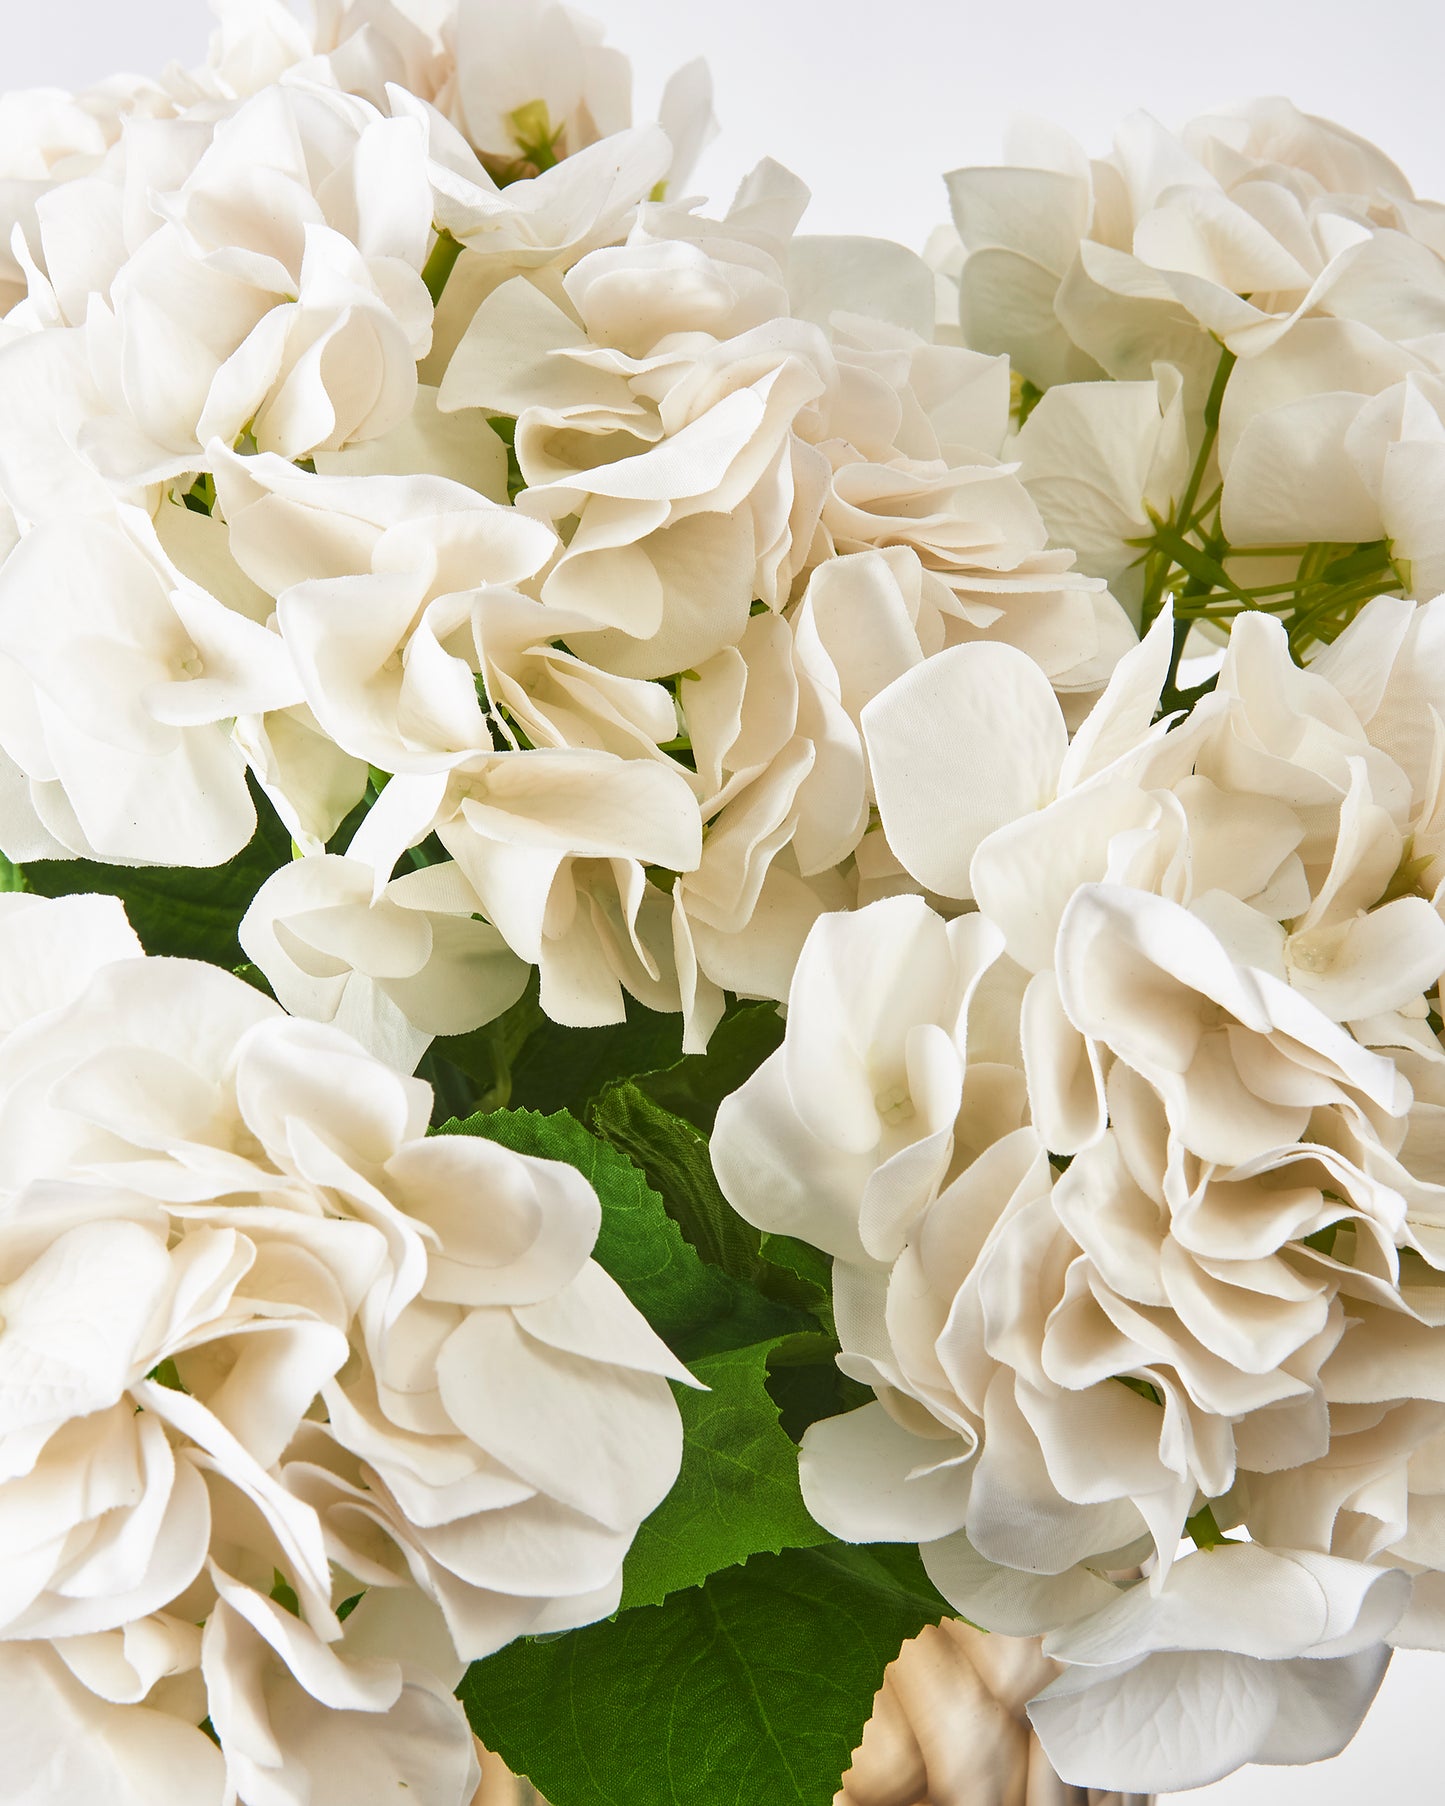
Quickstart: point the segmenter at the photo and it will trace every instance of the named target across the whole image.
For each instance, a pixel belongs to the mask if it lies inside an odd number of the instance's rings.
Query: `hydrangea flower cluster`
[[[239,1806],[466,1806],[479,1782],[473,1727],[564,1806],[680,1788],[737,1787],[723,1739],[773,1694],[775,1646],[836,1662],[785,1780],[830,1798],[889,1654],[950,1608],[989,1631],[933,1637],[1009,1704],[996,1786],[1149,1793],[1343,1748],[1399,1645],[1444,1648],[1445,1027],[1445,220],[1372,145],[1271,100],[1170,132],[1138,117],[1100,160],[1043,127],[1018,135],[1010,167],[950,175],[953,220],[926,249],[800,232],[807,190],[765,161],[718,213],[687,191],[712,115],[700,64],[672,78],[653,124],[633,125],[628,65],[589,20],[541,0],[320,0],[305,28],[279,0],[222,0],[206,66],[0,106],[0,1682],[0,1743],[25,1800]],[[919,1708],[864,1746],[855,1789],[891,1797],[878,1752],[981,1779]],[[690,1755],[674,1742],[690,1698],[721,1713]],[[718,1708],[717,1636],[747,1697]]]
[[[327,1796],[338,1757],[432,1802],[468,1800],[477,1778],[471,1735],[451,1691],[466,1665],[519,1635],[584,1624],[616,1608],[627,1546],[677,1476],[682,1429],[666,1378],[691,1379],[590,1254],[600,1222],[597,1196],[575,1171],[468,1136],[426,1139],[429,1088],[395,1073],[334,1027],[292,1018],[241,980],[206,963],[147,958],[113,898],[2,898],[4,1199],[0,1236],[0,1518],[7,1552],[0,1638],[7,1771],[21,1798],[295,1806]]]
[[[803,1442],[804,1497],[819,1520],[846,1538],[917,1540],[938,1587],[976,1623],[1045,1638],[1045,1651],[1075,1666],[1033,1703],[1034,1722],[1064,1776],[1146,1791],[1215,1778],[1243,1761],[1327,1755],[1347,1741],[1384,1671],[1386,1635],[1435,1648],[1445,1641],[1430,1527],[1438,1500],[1428,1453],[1441,1434],[1440,1169],[1432,1149],[1445,1063],[1437,1032],[1445,927],[1437,903],[1439,749],[1417,762],[1391,729],[1401,715],[1438,724],[1439,660],[1425,651],[1445,605],[1380,598],[1305,672],[1290,663],[1283,627],[1258,614],[1237,623],[1215,689],[1182,720],[1154,721],[1173,636],[1168,612],[1117,668],[1109,690],[1070,741],[1041,674],[1009,648],[962,648],[903,680],[864,713],[886,833],[944,913],[904,895],[818,923],[798,964],[784,1045],[724,1106],[713,1148],[724,1191],[747,1219],[830,1250],[843,1362],[878,1401],[812,1426]],[[1331,1703],[1306,1729],[1297,1697]]]
[[[1243,607],[1297,608],[1296,649],[1332,635],[1364,598],[1394,588],[1427,601],[1445,587],[1438,519],[1442,427],[1439,336],[1445,317],[1445,209],[1415,197],[1405,176],[1374,146],[1277,98],[1197,120],[1176,137],[1143,114],[1125,123],[1110,155],[1093,161],[1065,135],[1042,127],[1014,132],[1015,167],[959,170],[948,178],[956,230],[936,235],[934,257],[958,279],[961,325],[969,344],[1007,354],[1037,411],[1029,413],[1014,450],[1052,530],[1077,549],[1080,566],[1112,577],[1132,607],[1158,605],[1162,573],[1136,562],[1127,542],[1167,520],[1174,537],[1156,542],[1167,556],[1192,539],[1179,569],[1224,620]],[[1203,437],[1215,451],[1205,489],[1189,472]]]
[[[1017,474],[999,463],[1010,421],[1006,361],[935,341],[936,277],[916,254],[877,241],[797,237],[806,189],[764,163],[718,221],[686,199],[687,164],[709,112],[702,76],[685,70],[662,102],[663,126],[627,127],[613,64],[557,12],[496,1],[464,7],[445,46],[389,4],[346,8],[314,49],[278,8],[221,37],[209,72],[126,97],[100,149],[58,157],[17,223],[27,287],[4,323],[0,615],[5,780],[0,837],[12,856],[194,865],[228,860],[251,835],[250,770],[306,852],[319,855],[353,808],[386,793],[342,854],[258,901],[255,956],[282,985],[344,956],[304,926],[277,952],[267,924],[346,911],[364,979],[401,974],[436,992],[456,988],[481,937],[452,935],[415,956],[399,949],[388,879],[397,857],[435,835],[450,865],[447,913],[482,915],[541,977],[543,1009],[572,1026],[620,1021],[625,997],[686,1014],[690,1047],[702,1048],[729,991],[782,998],[807,926],[880,879],[858,853],[870,816],[858,711],[894,674],[945,646],[984,638],[1021,646],[1068,697],[1096,692],[1130,635],[1116,602],[1056,549]]]
[[[861,716],[883,833],[921,892],[818,924],[794,976],[786,1046],[726,1106],[714,1154],[729,1199],[752,1222],[802,1235],[833,1252],[843,1363],[878,1399],[806,1433],[804,1493],[819,1520],[858,1540],[917,1537],[934,1580],[960,1610],[991,1628],[1037,1635],[1066,1669],[1030,1706],[1035,1728],[1065,1778],[1144,1790],[1201,1784],[1247,1761],[1307,1761],[1344,1747],[1397,1644],[1444,1648],[1434,1452],[1441,1437],[1440,1169],[1432,1126],[1442,1099],[1444,604],[1433,554],[1445,492],[1421,410],[1437,378],[1442,218],[1371,145],[1271,101],[1170,134],[1141,117],[1099,163],[1058,137],[1023,145],[1020,168],[960,171],[949,178],[962,261],[941,233],[934,253],[957,277],[964,334],[1012,358],[1027,393],[1013,452],[1052,529],[1125,596],[1146,633],[1073,733],[1039,671],[1004,647],[954,649],[897,679]],[[1197,688],[1180,690],[1181,655],[1233,625]]]

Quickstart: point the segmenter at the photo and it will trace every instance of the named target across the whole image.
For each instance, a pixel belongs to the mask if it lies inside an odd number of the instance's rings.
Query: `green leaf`
[[[23,869],[0,855],[0,892],[18,892],[28,889]]]
[[[625,1023],[590,1029],[566,1028],[539,1015],[512,1065],[510,1104],[549,1113],[564,1107],[580,1118],[609,1082],[638,1077],[646,1094],[663,1108],[689,1122],[704,1135],[710,1135],[720,1100],[740,1085],[782,1041],[783,1024],[774,1003],[733,1003],[712,1035],[705,1055],[682,1055],[682,1017],[650,1011],[629,998]]]
[[[723,1098],[739,1088],[781,1044],[785,1026],[775,1003],[750,1002],[733,1005],[711,1036],[705,1055],[685,1055],[664,1070],[650,1072],[641,1082],[642,1088],[657,1105],[688,1121],[704,1135],[711,1136],[717,1110]]]
[[[830,1324],[826,1329],[806,1331],[779,1339],[769,1352],[767,1386],[778,1410],[781,1427],[794,1442],[800,1442],[807,1427],[813,1422],[848,1411],[873,1399],[872,1390],[843,1374],[835,1364],[840,1345]]]
[[[589,1125],[641,1169],[691,1243],[705,1260],[736,1276],[752,1279],[760,1263],[760,1233],[740,1218],[723,1197],[713,1173],[707,1138],[690,1122],[661,1108],[630,1078],[606,1086],[588,1112]]]
[[[610,1081],[672,1065],[681,1055],[682,1017],[650,1011],[629,999],[627,1020],[622,1024],[586,1029],[564,1027],[544,1018],[526,1040],[512,1067],[510,1101],[513,1107],[534,1109],[546,1114],[565,1108],[580,1118],[589,1103]]]
[[[490,1022],[464,1035],[436,1038],[428,1051],[432,1061],[444,1061],[469,1081],[469,1104],[460,1116],[506,1108],[511,1099],[513,1069],[524,1044],[544,1021],[538,1002],[538,982],[535,970],[525,992],[512,1007]]]
[[[696,1359],[691,1369],[711,1390],[678,1393],[685,1435],[682,1469],[671,1493],[641,1527],[624,1566],[623,1608],[656,1605],[679,1588],[699,1586],[712,1574],[758,1553],[815,1546],[833,1540],[807,1513],[798,1482],[798,1450],[779,1425],[777,1408],[765,1388],[767,1363],[773,1344],[762,1343]]]
[[[833,1332],[832,1289],[832,1258],[810,1244],[783,1234],[764,1231],[760,1238],[760,1254],[768,1269],[789,1273],[796,1284],[797,1294],[804,1305],[823,1325],[831,1336]]]
[[[663,1605],[624,1612],[613,1620],[554,1640],[517,1643],[471,1668],[458,1690],[475,1732],[558,1806],[829,1806],[869,1716],[886,1666],[906,1640],[943,1614],[904,1575],[858,1551],[833,1547],[754,1556],[745,1566],[714,1575],[704,1588],[674,1592]]]
[[[25,887],[48,898],[90,891],[111,894],[122,899],[130,922],[148,953],[203,960],[233,969],[246,959],[236,939],[236,929],[260,886],[273,871],[291,860],[290,838],[266,797],[251,785],[258,816],[258,829],[247,847],[227,864],[208,868],[136,867],[106,865],[86,860],[31,861],[24,868]]]
[[[664,1340],[684,1360],[775,1338],[809,1326],[802,1312],[770,1299],[701,1259],[684,1238],[641,1172],[622,1154],[593,1135],[564,1111],[546,1117],[528,1109],[485,1113],[443,1125],[439,1132],[478,1134],[524,1153],[568,1162],[584,1175],[597,1191],[602,1204],[602,1226],[593,1256],[620,1285]]]
[[[831,1563],[849,1573],[857,1582],[885,1590],[921,1614],[923,1623],[935,1623],[946,1617],[961,1616],[938,1591],[927,1575],[918,1545],[910,1543],[886,1543],[863,1545],[832,1543],[825,1552]]]
[[[721,1193],[712,1168],[708,1139],[689,1121],[660,1107],[643,1088],[647,1081],[625,1080],[606,1086],[589,1109],[589,1125],[641,1169],[688,1240],[707,1261],[779,1301],[816,1315],[831,1328],[831,1268],[827,1256],[787,1237],[765,1235],[739,1217]]]

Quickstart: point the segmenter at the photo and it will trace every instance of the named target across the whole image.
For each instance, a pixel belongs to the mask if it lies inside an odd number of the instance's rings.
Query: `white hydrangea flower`
[[[220,601],[176,567],[144,510],[122,504],[104,515],[46,521],[26,533],[0,567],[0,670],[8,704],[0,744],[28,781],[25,792],[12,791],[3,839],[16,852],[41,829],[55,852],[132,863],[160,863],[182,856],[201,866],[221,863],[243,848],[256,825],[241,753],[229,731],[236,716],[300,703],[301,688],[282,640],[264,625]]]
[[[412,1073],[434,1036],[466,1033],[499,1015],[520,997],[530,973],[489,924],[474,919],[477,900],[453,864],[424,867],[388,882],[362,860],[324,854],[279,868],[257,893],[238,930],[239,943],[291,1014],[332,1022],[398,1071]]]
[[[54,1774],[79,1775],[120,1738],[120,1772],[134,1789],[170,1744],[195,1798],[220,1798],[221,1775],[197,1726],[208,1713],[220,1739],[228,1785],[262,1806],[323,1798],[337,1749],[359,1750],[435,1806],[464,1806],[477,1779],[470,1735],[450,1692],[465,1663],[523,1632],[585,1623],[615,1608],[629,1542],[677,1475],[682,1430],[667,1382],[689,1377],[589,1254],[601,1219],[596,1194],[574,1170],[468,1137],[425,1138],[429,1088],[386,1068],[337,1028],[291,1019],[240,980],[207,965],[144,958],[112,899],[4,897],[5,1037],[0,1043],[0,1111],[10,1152],[0,1183],[0,1515],[12,1555],[0,1597],[0,1638],[44,1727],[84,1726]],[[378,1603],[341,1621],[335,1605],[368,1588]]]
[[[935,277],[925,261],[885,241],[796,236],[807,192],[787,171],[761,164],[720,221],[675,197],[711,118],[706,77],[692,66],[668,85],[658,126],[630,127],[624,64],[589,21],[559,5],[328,4],[308,28],[270,1],[224,6],[206,68],[54,118],[62,138],[99,119],[73,158],[57,151],[16,248],[28,291],[0,353],[9,404],[0,431],[0,491],[14,644],[0,636],[8,728],[0,733],[0,837],[13,858],[85,853],[119,861],[224,860],[245,837],[248,769],[308,858],[322,857],[374,774],[392,779],[356,850],[381,872],[434,831],[513,954],[541,966],[544,1008],[572,1024],[619,1021],[626,996],[684,1014],[688,1049],[703,1047],[729,992],[780,998],[818,914],[915,881],[870,826],[874,795],[860,713],[897,671],[962,642],[1003,640],[1039,664],[1072,720],[1104,686],[1132,631],[1099,577],[1075,571],[1008,466],[1009,370],[937,334]],[[119,509],[140,539],[151,519],[171,596],[121,633],[97,707],[50,688],[18,599]],[[205,781],[236,805],[204,833],[186,811]],[[391,1046],[402,1065],[432,1026],[395,1016]],[[169,627],[194,588],[206,595],[206,633]],[[896,640],[885,672],[848,643],[856,633]],[[178,689],[169,665],[192,648],[206,675]],[[216,712],[172,723],[178,693]],[[212,681],[250,660],[249,685]]]
[[[965,645],[910,663],[859,712],[884,831],[916,881],[960,913],[946,923],[917,898],[895,898],[817,923],[797,962],[784,1045],[719,1111],[713,1157],[724,1192],[746,1219],[830,1250],[842,1365],[878,1402],[811,1426],[801,1451],[804,1495],[818,1520],[848,1540],[918,1540],[935,1581],[964,1614],[1009,1634],[1046,1634],[1065,1671],[1032,1708],[1041,1737],[1065,1777],[1140,1791],[1200,1784],[1247,1760],[1306,1760],[1333,1752],[1367,1707],[1387,1659],[1386,1638],[1437,1645],[1438,1392],[1441,1171],[1435,1147],[1445,1056],[1424,1020],[1445,965],[1445,930],[1433,882],[1440,769],[1434,606],[1382,598],[1302,673],[1275,622],[1249,616],[1237,625],[1215,692],[1177,725],[1153,720],[1174,634],[1167,610],[1072,737],[1045,676],[1012,648]],[[1322,1588],[1340,1598],[1323,1627],[1308,1620]]]
[[[959,242],[957,278],[964,341],[984,351],[1010,353],[1022,384],[1016,453],[1054,544],[1074,547],[1080,568],[1106,576],[1129,607],[1158,601],[1158,581],[1146,580],[1142,553],[1151,543],[1180,558],[1181,580],[1206,574],[1222,601],[1256,593],[1269,608],[1291,574],[1309,590],[1312,566],[1304,547],[1361,547],[1381,586],[1428,599],[1445,583],[1438,540],[1440,327],[1445,318],[1445,245],[1434,206],[1416,200],[1400,170],[1364,140],[1275,98],[1196,120],[1176,136],[1142,113],[1125,122],[1109,155],[1092,161],[1063,134],[1042,126],[1013,133],[1010,168],[959,170],[948,178]],[[1190,519],[1175,518],[1187,495]]]

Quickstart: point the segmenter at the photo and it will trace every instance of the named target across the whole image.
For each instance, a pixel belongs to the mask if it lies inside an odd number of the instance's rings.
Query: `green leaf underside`
[[[543,1018],[522,1046],[511,1069],[511,1105],[548,1114],[565,1108],[580,1117],[592,1099],[612,1080],[669,1066],[681,1058],[681,1016],[659,1014],[629,1001],[627,1021],[619,1024],[587,1029],[563,1027]]]
[[[588,1111],[589,1126],[636,1165],[665,1202],[666,1210],[704,1260],[782,1303],[816,1315],[831,1325],[831,1267],[826,1256],[788,1237],[765,1236],[737,1215],[723,1196],[713,1172],[707,1138],[693,1123],[661,1107],[647,1092],[648,1079],[624,1080],[606,1086]]]
[[[570,1163],[596,1188],[602,1204],[602,1224],[594,1255],[661,1336],[684,1361],[769,1340],[812,1325],[802,1311],[768,1298],[716,1267],[707,1265],[686,1241],[643,1175],[624,1155],[589,1132],[565,1111],[545,1116],[529,1109],[483,1113],[443,1125],[439,1132],[479,1134],[519,1152]]]
[[[626,1022],[595,1029],[566,1028],[550,1021],[540,1009],[536,973],[522,999],[502,1016],[469,1034],[435,1040],[420,1070],[437,1091],[435,1123],[510,1106],[550,1113],[565,1108],[582,1121],[605,1087],[632,1076],[662,1106],[708,1135],[721,1098],[737,1088],[780,1042],[783,1024],[772,1003],[732,1003],[702,1056],[681,1054],[681,1017],[653,1012],[629,999]]]
[[[759,1232],[744,1221],[726,1204],[713,1173],[707,1139],[689,1122],[662,1109],[630,1078],[606,1086],[589,1109],[589,1126],[642,1170],[651,1186],[665,1199],[670,1213],[692,1245],[705,1260],[739,1278],[754,1279],[759,1260]]]
[[[290,838],[265,796],[252,787],[259,825],[249,845],[225,865],[207,868],[136,867],[106,865],[81,859],[35,861],[24,865],[24,887],[47,898],[95,891],[120,897],[132,926],[149,954],[203,960],[234,969],[245,957],[236,939],[236,929],[261,884],[275,870],[291,860]]]
[[[642,1607],[560,1639],[517,1643],[469,1669],[458,1693],[476,1733],[557,1806],[829,1806],[869,1717],[884,1670],[904,1641],[944,1614],[909,1572],[917,1552],[889,1550],[887,1559],[837,1545],[754,1556],[745,1566],[713,1575],[705,1587],[676,1592],[662,1606]]]
[[[775,1004],[764,1002],[735,1003],[712,1033],[705,1055],[683,1055],[665,1069],[650,1071],[638,1080],[641,1089],[660,1107],[683,1118],[704,1135],[710,1137],[719,1105],[726,1096],[737,1089],[783,1043],[784,1023]]]
[[[825,1329],[811,1330],[784,1337],[774,1344],[768,1359],[768,1390],[778,1408],[781,1427],[793,1442],[800,1442],[807,1427],[815,1421],[849,1411],[873,1400],[873,1391],[843,1374],[835,1363],[839,1345],[831,1325]]]
[[[691,1369],[711,1390],[678,1393],[686,1440],[680,1476],[668,1497],[643,1524],[624,1567],[623,1608],[655,1605],[677,1590],[702,1584],[710,1574],[741,1563],[753,1554],[816,1546],[832,1540],[806,1512],[799,1485],[797,1448],[779,1425],[777,1408],[766,1388],[767,1364],[774,1343],[761,1343],[696,1359]]]

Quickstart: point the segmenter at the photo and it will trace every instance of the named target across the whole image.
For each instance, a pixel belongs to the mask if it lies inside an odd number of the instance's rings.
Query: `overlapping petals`
[[[450,1691],[466,1662],[527,1631],[585,1623],[616,1607],[627,1546],[677,1474],[682,1430],[667,1382],[689,1377],[589,1254],[601,1219],[596,1195],[575,1171],[466,1137],[425,1139],[428,1087],[385,1067],[337,1027],[291,1018],[240,980],[207,965],[145,959],[111,899],[42,900],[5,898],[6,1039],[0,1046],[0,1117],[8,1126],[0,1250],[0,1513],[10,1555],[0,1596],[0,1640],[34,1720],[16,1745],[52,1789],[110,1760],[138,1799],[159,1764],[177,1770],[148,1797],[222,1798],[223,1785],[258,1806],[329,1797],[341,1748],[438,1806],[462,1806],[477,1781],[470,1735]],[[367,895],[302,912],[288,944],[319,957],[374,947],[375,992],[408,979],[408,922],[431,935],[446,917]],[[209,1716],[221,1757],[196,1727]]]
[[[720,1110],[713,1157],[724,1191],[749,1222],[806,1237],[832,1253],[842,1368],[874,1389],[875,1402],[810,1427],[800,1455],[804,1494],[818,1521],[849,1541],[919,1541],[934,1582],[971,1621],[1044,1641],[1064,1669],[1029,1708],[1049,1756],[1065,1779],[1140,1791],[1200,1785],[1247,1761],[1309,1761],[1342,1748],[1380,1682],[1391,1640],[1438,1644],[1436,1549],[1439,1333],[1438,988],[1445,957],[1436,863],[1440,678],[1425,667],[1437,607],[1384,598],[1302,672],[1275,621],[1249,616],[1237,624],[1215,688],[1187,716],[1155,718],[1176,635],[1167,609],[1073,732],[1042,672],[1013,647],[964,644],[904,667],[860,712],[881,826],[901,867],[952,916],[896,896],[817,923],[797,963],[784,1045]]]

